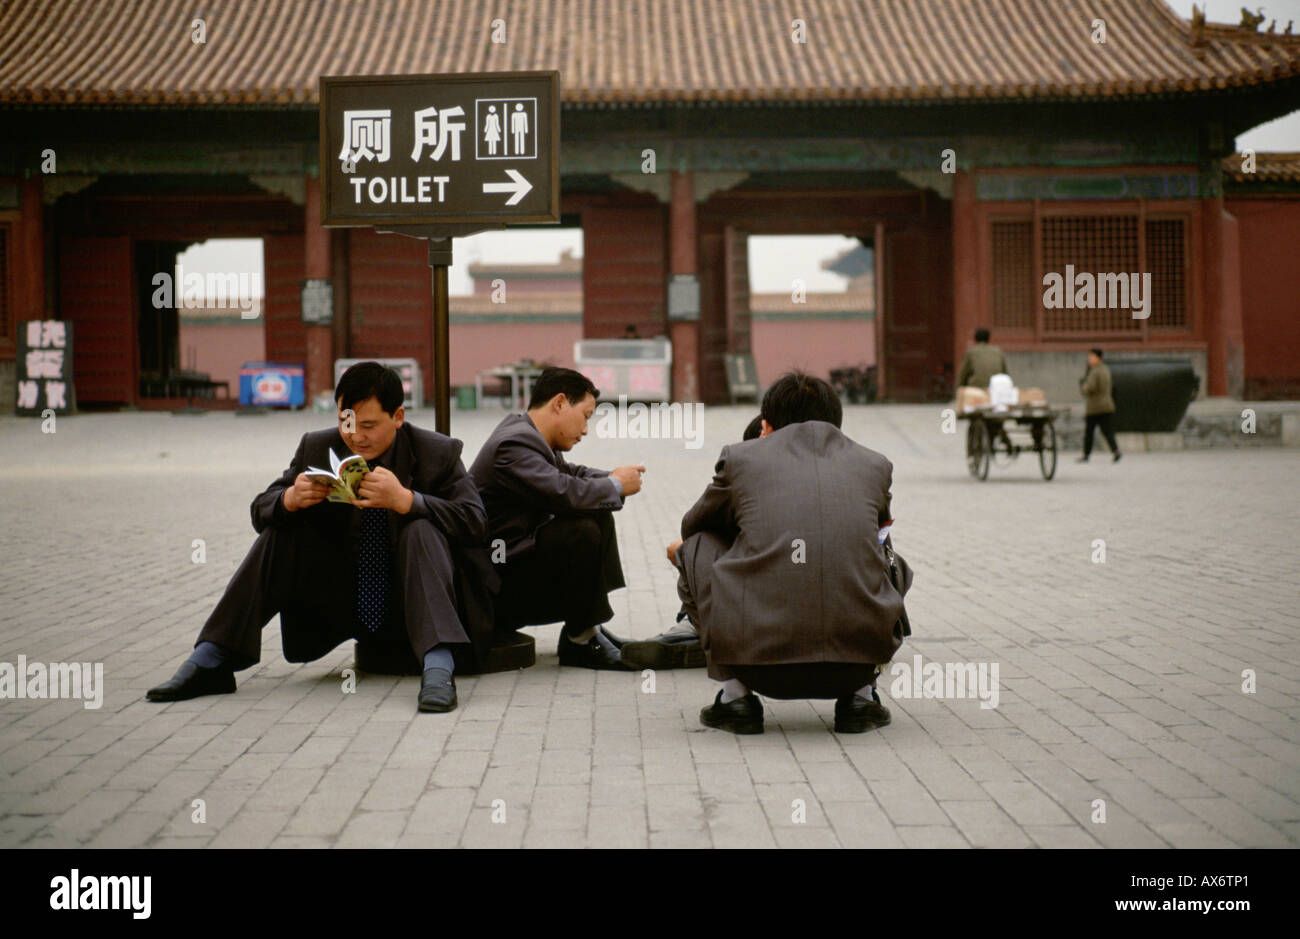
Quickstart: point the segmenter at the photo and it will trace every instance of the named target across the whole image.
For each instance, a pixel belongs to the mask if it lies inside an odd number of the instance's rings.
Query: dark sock
[[[427,651],[423,658],[423,670],[438,669],[444,671],[450,676],[454,671],[454,659],[451,651],[440,645]]]
[[[215,668],[228,664],[233,656],[216,644],[209,641],[201,641],[195,648],[188,660],[203,668]]]

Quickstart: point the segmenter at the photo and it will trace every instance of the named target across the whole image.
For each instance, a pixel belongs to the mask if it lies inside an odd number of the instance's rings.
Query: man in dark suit
[[[251,503],[252,523],[259,535],[199,635],[194,652],[169,681],[147,692],[149,701],[172,701],[235,691],[234,673],[259,661],[262,627],[279,612],[285,659],[302,663],[320,658],[348,638],[407,643],[424,668],[418,703],[420,711],[446,712],[457,707],[452,648],[472,641],[466,626],[481,633],[483,626],[463,623],[457,601],[455,560],[458,549],[481,545],[486,532],[486,512],[461,460],[462,442],[405,422],[402,381],[395,371],[374,361],[354,364],[341,377],[335,392],[340,428],[304,434],[288,470]],[[356,506],[327,500],[329,486],[305,474],[309,466],[328,468],[330,451],[345,459],[349,452],[364,457],[369,469],[358,485]]]
[[[626,498],[640,491],[644,466],[623,466],[608,472],[566,462],[560,454],[569,451],[586,435],[599,393],[589,378],[569,368],[545,368],[534,384],[527,412],[508,415],[491,434],[469,469],[487,512],[492,558],[500,573],[501,587],[496,604],[497,625],[504,631],[531,625],[564,622],[558,648],[560,665],[623,671],[621,640],[600,628],[614,616],[606,594],[625,585],[618,552],[612,512],[621,508]]]
[[[835,731],[859,732],[889,723],[890,717],[875,691],[876,675],[902,642],[902,598],[891,583],[880,535],[890,518],[891,464],[884,456],[860,446],[841,433],[842,407],[833,389],[822,380],[796,372],[782,376],[763,396],[761,438],[722,448],[712,483],[682,520],[682,540],[668,547],[668,558],[679,570],[679,592],[686,612],[699,631],[710,677],[723,682],[714,704],[701,710],[702,724],[743,734],[763,732],[763,711],[754,691],[776,698],[835,698]]]

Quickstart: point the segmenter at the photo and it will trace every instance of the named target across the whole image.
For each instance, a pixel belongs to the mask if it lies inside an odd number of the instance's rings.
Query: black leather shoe
[[[629,670],[628,666],[623,663],[620,651],[598,627],[596,633],[589,642],[581,644],[574,642],[562,633],[558,644],[559,662],[560,666],[572,666],[603,670]]]
[[[861,733],[871,729],[888,725],[891,721],[890,711],[880,703],[878,695],[873,691],[872,701],[855,694],[836,700],[834,730],[838,733]]]
[[[187,700],[204,695],[233,693],[237,689],[233,670],[226,666],[211,668],[201,667],[187,660],[178,669],[170,680],[147,691],[146,698],[151,701],[164,702]]]
[[[698,635],[691,629],[678,629],[661,634],[648,640],[630,641],[622,647],[623,663],[639,668],[668,669],[681,668],[700,668],[706,665],[705,657]]]
[[[700,715],[701,723],[709,727],[725,730],[737,734],[760,734],[764,732],[763,709],[760,700],[751,692],[742,697],[726,703],[722,702],[722,692],[720,689],[713,705],[701,709]]]
[[[422,712],[449,712],[455,709],[458,703],[455,682],[450,672],[440,668],[431,668],[422,672],[422,682],[418,698],[418,710]]]

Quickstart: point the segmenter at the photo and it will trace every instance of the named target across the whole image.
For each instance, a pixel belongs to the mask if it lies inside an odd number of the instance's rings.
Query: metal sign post
[[[320,78],[321,218],[325,227],[363,227],[427,239],[433,294],[430,365],[432,371],[437,432],[449,434],[450,401],[447,270],[452,261],[452,238],[515,224],[559,223],[559,75],[558,71],[390,76],[324,76]]]
[[[449,434],[450,393],[449,372],[449,323],[448,270],[452,263],[453,241],[451,237],[428,239],[428,260],[432,273],[433,294],[432,303],[432,353],[434,373],[434,399],[436,427],[439,433]]]

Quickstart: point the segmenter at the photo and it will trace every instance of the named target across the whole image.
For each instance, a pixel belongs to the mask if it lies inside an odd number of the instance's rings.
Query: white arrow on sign
[[[505,203],[505,205],[515,205],[534,187],[516,169],[506,169],[507,174],[512,178],[512,182],[485,182],[482,186],[483,192],[488,193],[510,192],[514,194]]]

